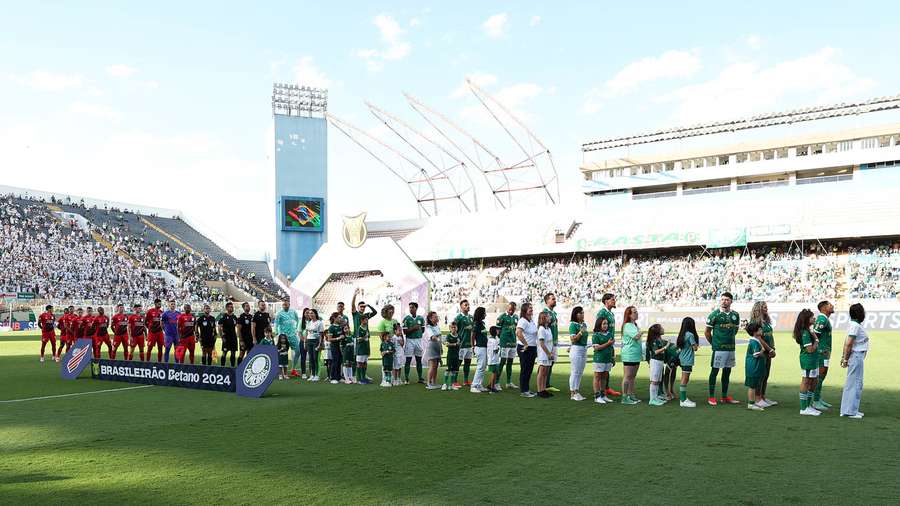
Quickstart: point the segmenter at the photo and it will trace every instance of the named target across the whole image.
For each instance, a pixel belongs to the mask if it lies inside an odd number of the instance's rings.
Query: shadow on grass
[[[47,482],[67,480],[71,477],[55,474],[51,475],[51,474],[36,472],[38,473],[18,474],[8,475],[0,474],[0,485],[32,483]]]

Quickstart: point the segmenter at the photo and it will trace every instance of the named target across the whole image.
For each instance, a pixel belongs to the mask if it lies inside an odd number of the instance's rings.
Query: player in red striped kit
[[[77,308],[72,316],[70,316],[70,323],[71,341],[70,345],[74,345],[75,341],[84,337],[83,329],[82,324],[82,319],[84,315],[84,312],[82,308]]]
[[[126,359],[132,361],[135,348],[139,348],[139,356],[141,361],[145,360],[144,348],[146,328],[145,325],[145,318],[142,312],[142,307],[140,303],[135,303],[133,307],[133,313],[128,318],[128,334],[130,345],[130,349]]]
[[[63,354],[63,350],[69,340],[69,323],[70,307],[64,308],[64,313],[57,321],[57,327],[60,331],[59,340],[59,346],[57,355],[54,358],[58,360]]]
[[[80,337],[89,339],[93,342],[96,332],[95,316],[92,307],[87,306],[85,310],[85,315],[81,317],[80,325],[82,335]]]
[[[124,305],[120,303],[116,307],[116,311],[111,320],[111,324],[114,337],[113,346],[111,353],[111,359],[115,360],[117,355],[117,351],[120,345],[123,346],[123,353],[125,360],[129,359],[128,321],[128,317],[124,311]]]
[[[93,344],[94,358],[99,359],[101,354],[102,344],[106,344],[109,358],[112,358],[112,345],[108,331],[110,321],[109,317],[105,315],[105,311],[102,307],[98,307],[97,311],[97,315],[94,319],[95,333],[93,337]]]
[[[158,298],[154,300],[154,306],[147,311],[145,321],[146,326],[148,330],[147,351],[147,360],[150,360],[154,344],[157,348],[157,362],[162,362],[164,346],[164,336],[162,322],[162,301]]]
[[[38,316],[38,325],[41,330],[41,341],[40,362],[44,362],[45,349],[48,341],[51,343],[51,350],[54,361],[58,361],[56,350],[56,337],[55,333],[56,323],[52,305],[46,305],[45,312]]]
[[[190,359],[190,363],[194,365],[194,359],[196,342],[195,333],[195,317],[191,312],[191,308],[190,304],[185,304],[183,308],[182,314],[178,316],[177,323],[178,333],[180,340],[179,345],[185,347]],[[181,363],[185,362],[182,355]]]

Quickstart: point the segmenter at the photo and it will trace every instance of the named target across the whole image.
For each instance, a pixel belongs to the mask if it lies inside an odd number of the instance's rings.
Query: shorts
[[[552,366],[554,357],[555,348],[550,350],[549,355],[544,353],[539,345],[537,348],[537,361],[539,365]]]
[[[278,359],[278,363],[279,367],[288,367],[289,362],[288,355],[279,353]]]
[[[384,373],[389,374],[392,372],[393,368],[393,358],[389,356],[387,357],[383,357],[382,360],[382,369]]]
[[[537,359],[536,361],[539,366],[550,367],[553,365],[553,362],[549,357],[545,356]]]
[[[470,361],[473,357],[473,352],[471,347],[461,347],[459,350],[459,358],[460,360],[464,360],[469,359]]]
[[[746,376],[744,384],[747,387],[753,389],[759,389],[761,382],[762,377],[758,376]]]
[[[124,335],[114,335],[113,343],[116,348],[120,345],[128,346],[128,338],[126,334],[122,334]]]
[[[147,343],[149,347],[152,347],[157,344],[160,348],[164,346],[164,336],[162,332],[157,333],[150,333],[148,336]]]
[[[110,340],[110,336],[108,335],[98,335],[93,338],[93,342],[96,344],[106,343],[109,345],[111,341]],[[42,340],[43,342],[43,337]]]
[[[610,372],[613,367],[613,363],[599,363],[595,362],[593,365],[593,372],[598,373]]]
[[[664,362],[660,360],[654,359],[650,359],[650,381],[655,382],[660,382],[662,379],[664,368]]]
[[[250,340],[241,338],[243,339],[240,339],[240,351],[244,352],[248,352],[253,349],[254,344],[250,338]]]
[[[137,346],[141,348],[143,348],[145,343],[145,338],[144,334],[139,336],[132,336],[131,341],[131,346]]]
[[[399,370],[400,369],[405,365],[405,357],[402,355],[395,355],[393,361],[393,369]]]
[[[356,355],[356,362],[359,363],[367,363],[368,361],[369,355]]]
[[[821,369],[823,367],[828,369],[830,361],[830,352],[825,352],[827,353],[820,353],[818,359],[818,365]]]
[[[640,362],[623,362],[623,366],[635,367],[640,365]]]
[[[818,378],[819,374],[818,375],[819,372],[817,368],[815,369],[801,369],[802,373],[802,378]]]
[[[713,351],[711,359],[711,367],[716,369],[729,368],[735,368],[735,351],[730,350],[728,351]]]
[[[214,348],[216,339],[215,337],[201,337],[200,341],[201,345],[201,348]]]
[[[42,343],[45,343],[49,341],[55,342],[56,338],[55,333],[48,333],[46,334],[42,333],[41,340]],[[62,336],[60,339],[63,340]]]
[[[683,372],[688,372],[688,373],[692,372],[693,365],[682,365],[680,366]]]
[[[222,343],[222,351],[238,351],[238,342],[236,338],[223,338]]]
[[[516,358],[517,352],[516,348],[512,347],[504,347],[500,349],[500,359],[512,359]]]
[[[342,358],[344,362],[349,364],[353,362],[356,355],[355,350],[353,346],[344,346],[342,349]]]
[[[178,338],[176,334],[165,334],[164,338],[165,340],[165,346],[168,347],[174,345],[176,345],[178,341]]]
[[[421,338],[415,338],[411,339],[406,339],[404,350],[404,355],[408,357],[422,357],[424,351]]]
[[[499,369],[499,364],[488,364],[488,369],[491,373],[495,374],[499,374],[500,370]]]
[[[447,372],[458,372],[460,367],[460,360],[458,352],[454,352],[452,348],[448,351],[447,358]]]

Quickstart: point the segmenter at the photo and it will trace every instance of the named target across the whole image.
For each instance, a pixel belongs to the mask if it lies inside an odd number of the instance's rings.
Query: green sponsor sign
[[[744,227],[733,227],[735,228],[717,229],[711,229],[708,235],[706,247],[711,248],[741,247],[747,245],[747,229]]]
[[[580,250],[607,249],[618,249],[648,247],[659,247],[698,244],[701,237],[697,232],[668,232],[666,233],[655,233],[612,236],[605,236],[579,239],[576,243],[576,248]]]
[[[32,300],[36,298],[36,296],[34,293],[26,292],[19,292],[15,295],[18,300]]]

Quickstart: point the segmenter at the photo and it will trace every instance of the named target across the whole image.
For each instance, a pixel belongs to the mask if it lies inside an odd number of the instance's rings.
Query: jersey
[[[404,329],[408,329],[418,325],[419,329],[415,331],[405,332],[406,339],[419,339],[422,337],[425,325],[425,321],[423,317],[419,315],[414,316],[410,314],[403,318],[402,325]]]
[[[193,338],[195,334],[195,316],[191,313],[184,313],[179,316],[177,320],[178,335],[180,339]]]
[[[82,318],[76,314],[70,318],[70,323],[69,327],[71,331],[70,335],[76,339],[80,339],[84,336],[82,322]]]
[[[818,350],[809,353],[806,349],[807,346],[813,344],[814,340],[812,335],[809,330],[804,330],[801,337],[800,352],[800,365],[802,369],[807,370],[818,369]]]
[[[819,341],[818,352],[823,355],[830,353],[832,346],[832,328],[830,320],[823,314],[819,314],[814,322],[813,329],[818,336]]]
[[[357,332],[355,333],[356,355],[367,356],[370,354],[369,333],[367,326],[364,327],[360,328],[359,327]]]
[[[765,355],[763,352],[763,346],[756,338],[751,337],[748,343],[745,358],[745,375],[749,378],[757,378],[763,376],[765,368]],[[755,356],[758,352],[759,356]]]
[[[292,309],[287,310],[282,310],[277,313],[275,319],[275,334],[278,335],[284,334],[290,340],[296,341],[298,338],[299,317],[296,311]]]
[[[474,322],[472,317],[467,314],[459,313],[454,320],[457,325],[457,330],[461,347],[471,347]]]
[[[252,320],[256,325],[256,340],[261,341],[265,335],[265,329],[270,327],[271,321],[270,316],[268,312],[260,311],[256,311],[253,315]]]
[[[110,322],[109,316],[103,315],[97,315],[94,320],[96,330],[95,332],[95,336],[102,337],[108,336],[108,330]]]
[[[735,311],[724,312],[716,309],[708,316],[706,324],[708,328],[711,328],[711,342],[713,351],[733,351],[735,348],[735,338],[740,326],[740,319],[739,314]]]
[[[145,320],[144,315],[137,314],[133,314],[128,316],[128,328],[130,332],[132,337],[143,337],[145,334]]]
[[[154,334],[163,333],[162,316],[162,310],[152,307],[146,312],[145,323],[149,333]]]
[[[126,336],[128,327],[128,316],[122,312],[121,314],[117,313],[118,314],[114,314],[111,320],[112,331],[115,336]]]
[[[762,322],[761,327],[763,335],[763,339],[767,345],[771,348],[775,347],[773,331],[773,326],[769,323]]]
[[[161,318],[165,335],[172,338],[177,337],[178,333],[177,320],[181,313],[175,310],[168,310],[163,312]]]
[[[486,326],[484,321],[475,322],[473,333],[474,345],[479,348],[483,347],[487,347],[488,343],[488,338],[486,330]]]
[[[81,330],[81,337],[92,338],[96,333],[95,317],[92,315],[87,315],[82,317],[80,322]]]
[[[381,342],[379,349],[382,357],[382,371],[389,371],[393,370],[393,363],[394,347],[393,343],[389,340],[385,340]]]
[[[600,350],[594,350],[593,355],[593,363],[613,363],[614,350],[613,346],[608,346]],[[592,335],[592,344],[597,345],[601,345],[609,342],[612,338],[612,331],[610,330],[605,333],[599,332],[594,332]]]
[[[588,333],[586,325],[587,324],[575,322],[571,322],[569,328],[569,332],[572,340],[571,343],[574,346],[586,346]],[[575,336],[580,333],[581,333],[579,337],[575,339]]]
[[[38,318],[38,325],[44,335],[50,335],[55,333],[55,315],[51,312],[47,311],[40,314]]]
[[[242,340],[243,341],[251,344],[253,340],[251,331],[251,327],[253,319],[253,315],[248,312],[244,312],[237,317],[238,324],[239,328],[239,333]]]
[[[514,348],[516,345],[516,333],[517,317],[508,313],[503,313],[498,318],[497,325],[500,329],[500,334],[499,336],[501,348]]]
[[[353,334],[356,338],[361,328],[361,321],[364,316],[369,320],[378,313],[375,311],[363,312],[353,311],[351,315],[353,320]],[[368,322],[365,326],[365,329],[368,335]]]
[[[667,344],[661,339],[657,338],[650,341],[648,341],[646,348],[646,358],[648,361],[652,359],[663,361],[665,360],[665,354],[661,353],[657,354],[656,351],[664,348]]]
[[[487,339],[487,365],[498,365],[500,360],[500,342],[499,338],[491,337]]]
[[[608,309],[602,307],[597,313],[597,319],[603,319],[609,322],[609,335],[610,339],[616,339],[616,316]]]
[[[328,333],[331,338],[339,337],[343,335],[344,331],[344,326],[338,323],[330,325],[328,329]],[[344,339],[342,336],[340,340],[331,341],[331,346],[342,346]]]
[[[549,329],[550,329],[554,346],[555,347],[558,342],[558,324],[557,313],[552,309],[545,307],[541,312],[548,314],[550,319],[549,324]]]
[[[222,337],[227,341],[232,341],[236,342],[237,338],[237,330],[236,330],[238,319],[234,313],[225,313],[221,314],[217,322],[222,328]]]
[[[215,328],[216,322],[214,317],[210,314],[201,314],[196,320],[196,324],[201,340],[209,341],[214,339],[215,335]]]

